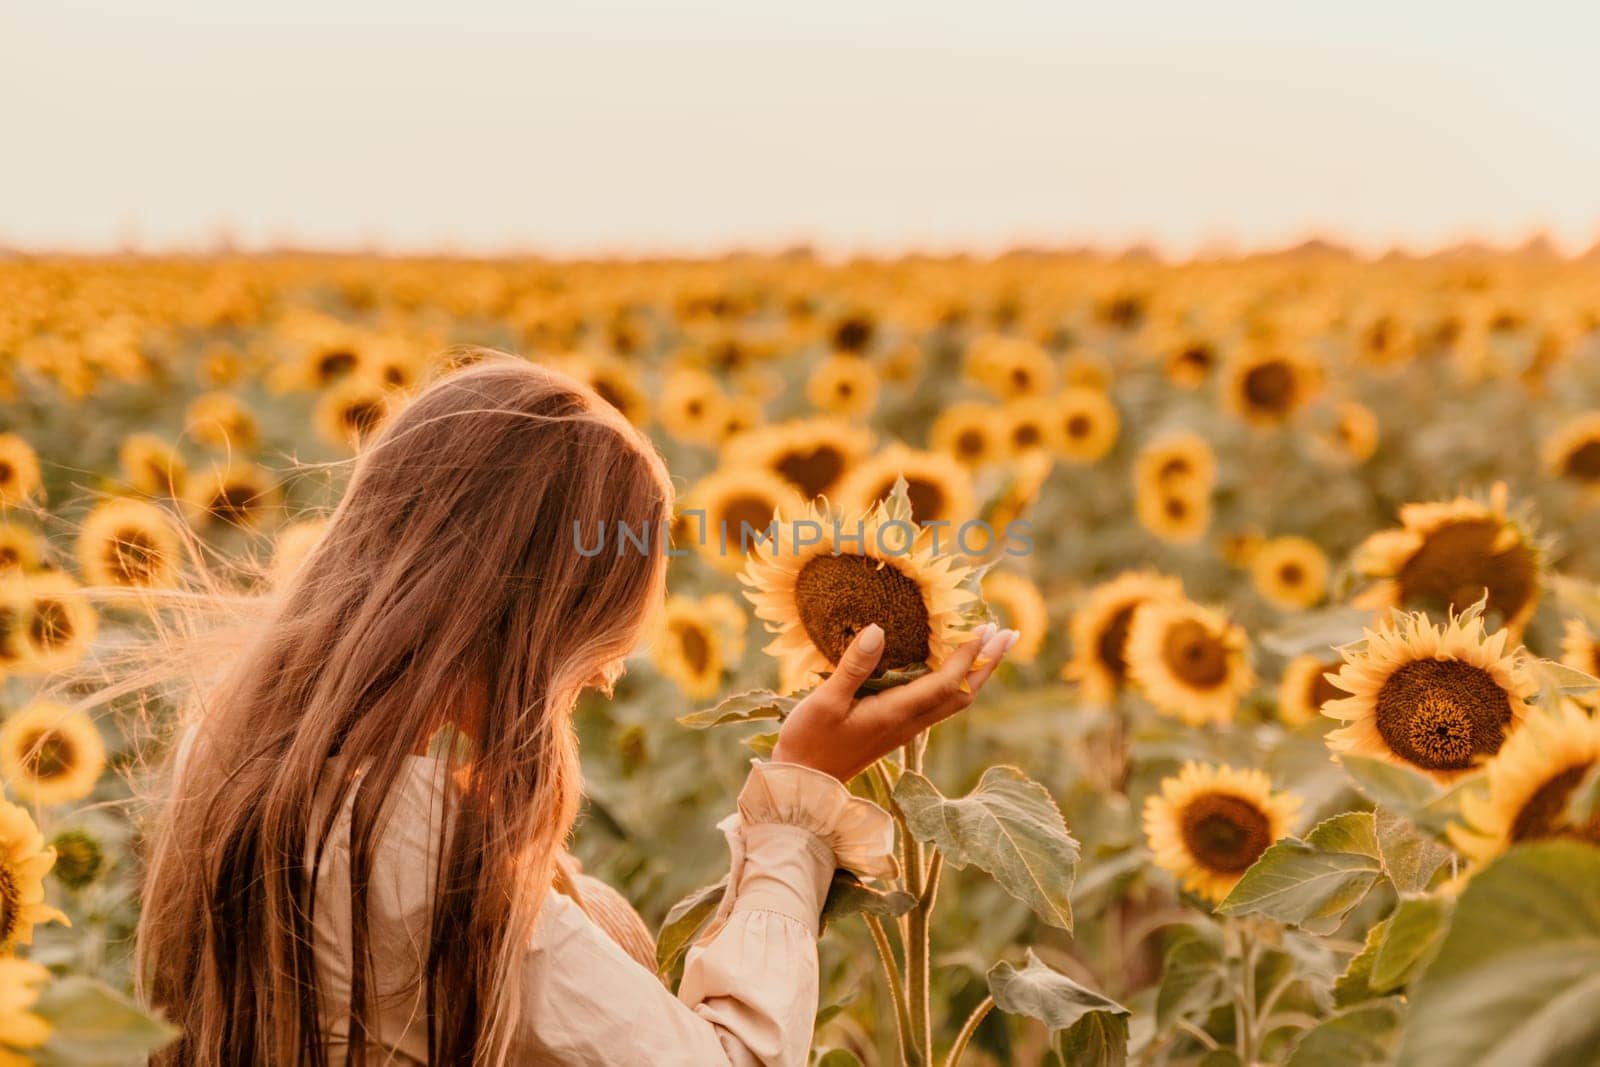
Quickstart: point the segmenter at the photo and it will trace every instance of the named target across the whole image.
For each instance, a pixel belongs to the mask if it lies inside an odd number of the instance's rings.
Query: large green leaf
[[[1348,913],[1363,899],[1382,874],[1372,814],[1368,813],[1345,813],[1320,823],[1304,841],[1290,837],[1271,845],[1243,876],[1217,909],[1224,914],[1260,914],[1301,927],[1309,933],[1328,934],[1336,930]]]
[[[1060,1062],[1068,1067],[1122,1067],[1127,1063],[1129,1034],[1128,1017],[1108,1011],[1092,1011],[1087,1013],[1073,1026],[1056,1034],[1053,1043],[1053,1051]]]
[[[1039,1020],[1054,1034],[1073,1030],[1089,1016],[1097,1013],[1126,1018],[1128,1010],[1117,1002],[1092,991],[1046,965],[1029,948],[1023,968],[1019,969],[1006,962],[997,963],[987,974],[988,984],[996,1006],[1003,1011]],[[1117,1027],[1097,1025],[1070,1034],[1073,1047],[1102,1048],[1102,1056],[1111,1054],[1103,1047],[1108,1041],[1114,1044]],[[1126,1022],[1121,1027],[1123,1057],[1126,1052]],[[1093,1062],[1118,1063],[1117,1058]],[[1067,1058],[1066,1063],[1078,1064],[1079,1060]]]
[[[1449,856],[1449,851],[1432,838],[1421,833],[1408,818],[1380,807],[1375,814],[1377,840],[1384,873],[1401,894],[1422,892],[1428,887],[1434,874]]]
[[[993,877],[1007,892],[1030,906],[1039,919],[1066,930],[1072,929],[1071,894],[1079,850],[1049,792],[1014,767],[989,767],[971,793],[959,799],[944,798],[926,777],[909,771],[901,777],[893,796],[915,838],[936,845],[953,867],[975,865]]]
[[[1449,923],[1452,901],[1446,896],[1403,898],[1388,921],[1385,934],[1372,963],[1370,982],[1373,988],[1386,992],[1397,990],[1409,983],[1423,967],[1443,937]]]
[[[1445,825],[1457,815],[1459,792],[1473,781],[1469,778],[1449,788],[1442,788],[1422,773],[1381,760],[1344,754],[1339,757],[1339,762],[1355,782],[1360,791],[1380,807],[1410,820],[1423,830],[1436,836],[1443,834]]]
[[[1348,1008],[1322,1021],[1302,1037],[1287,1062],[1288,1067],[1348,1067],[1352,1065],[1384,1063],[1388,1061],[1399,1038],[1400,1008],[1394,1000],[1378,1000]]]
[[[1368,931],[1362,948],[1348,963],[1345,970],[1335,981],[1333,988],[1334,1001],[1337,1006],[1344,1007],[1381,996],[1381,992],[1373,987],[1371,981],[1372,968],[1388,927],[1388,920],[1384,919],[1374,924]]]
[[[1162,981],[1157,996],[1156,1022],[1158,1030],[1165,1031],[1178,1019],[1205,1012],[1222,999],[1227,976],[1220,940],[1211,928],[1182,927],[1170,938],[1164,954]]]
[[[117,1067],[146,1063],[147,1055],[171,1042],[179,1031],[104,984],[82,976],[72,976],[55,981],[44,989],[34,1011],[48,1022],[53,1030],[44,1046],[29,1053],[40,1067]]]
[[[658,970],[663,973],[668,972],[691,945],[701,929],[716,910],[727,890],[727,877],[717,882],[697,889],[680,900],[668,912],[657,935],[656,955]]]
[[[910,894],[900,890],[884,891],[867,885],[850,872],[841,869],[834,872],[832,883],[821,913],[821,925],[823,929],[840,920],[855,914],[864,913],[883,918],[890,918],[905,914],[915,906],[916,900]]]
[[[798,697],[782,695],[765,689],[742,692],[728,696],[714,707],[680,716],[676,721],[681,725],[696,729],[766,720],[782,720],[798,702]]]
[[[1404,1067],[1517,1067],[1587,1067],[1600,1062],[1600,848],[1570,841],[1549,841],[1514,848],[1474,876],[1458,900],[1452,922],[1435,957],[1410,992],[1411,1012],[1397,1062]]]

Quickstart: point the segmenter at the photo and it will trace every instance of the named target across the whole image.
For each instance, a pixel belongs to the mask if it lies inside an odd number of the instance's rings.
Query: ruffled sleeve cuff
[[[889,813],[869,800],[854,795],[832,775],[798,764],[753,760],[750,775],[738,798],[739,819],[746,825],[774,823],[799,827],[812,833],[831,849],[837,865],[864,877],[895,877],[899,872],[894,853],[894,823]]]

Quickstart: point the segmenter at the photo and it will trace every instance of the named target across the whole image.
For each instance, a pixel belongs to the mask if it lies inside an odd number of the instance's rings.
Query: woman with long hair
[[[571,715],[580,692],[614,682],[663,595],[666,549],[657,535],[644,551],[579,551],[574,530],[666,530],[673,499],[666,469],[646,438],[584,386],[521,361],[491,357],[428,386],[366,449],[325,532],[287,584],[257,602],[236,653],[195,691],[165,785],[144,892],[138,951],[142,990],[183,1032],[157,1059],[162,1064],[804,1064],[819,995],[816,950],[819,911],[836,865],[879,876],[893,871],[891,822],[881,809],[850,794],[841,783],[928,726],[968,706],[1016,635],[986,627],[930,675],[882,694],[855,699],[882,654],[882,629],[865,627],[827,679],[787,716],[770,760],[756,762],[725,829],[734,856],[725,899],[688,957],[676,997],[591,917],[605,892],[576,893],[564,846],[579,806],[580,774]]]

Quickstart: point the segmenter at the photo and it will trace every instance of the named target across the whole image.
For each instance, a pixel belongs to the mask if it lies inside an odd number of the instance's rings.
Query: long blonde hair
[[[143,993],[184,1029],[182,1039],[156,1058],[161,1064],[325,1064],[327,1030],[312,951],[317,867],[337,813],[349,802],[352,989],[347,1014],[350,1063],[362,1064],[376,997],[366,918],[373,854],[386,824],[388,798],[408,759],[445,726],[459,726],[470,743],[444,746],[454,780],[437,845],[431,935],[421,967],[429,1045],[433,1063],[504,1062],[519,1009],[518,967],[578,808],[580,781],[570,710],[585,686],[610,684],[662,591],[671,489],[664,466],[646,438],[585,387],[522,361],[493,356],[430,385],[366,448],[324,535],[287,586],[260,605],[239,654],[193,708],[190,735],[161,811],[144,888],[137,957]],[[618,523],[649,532],[648,548],[592,550],[597,525],[614,533]],[[331,807],[313,803],[331,790]]]

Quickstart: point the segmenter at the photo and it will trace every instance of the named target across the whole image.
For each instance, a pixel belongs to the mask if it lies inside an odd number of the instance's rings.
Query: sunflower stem
[[[1236,984],[1235,997],[1236,1050],[1243,1067],[1251,1067],[1255,1062],[1257,1047],[1257,1016],[1255,998],[1255,974],[1257,943],[1247,921],[1236,921],[1232,925],[1237,940],[1240,964],[1239,980]]]
[[[978,1027],[994,1006],[993,996],[989,995],[982,1000],[969,1016],[958,1033],[945,1061],[945,1067],[958,1067],[959,1062]]]
[[[911,1030],[909,1043],[920,1063],[930,1063],[932,1059],[932,1034],[929,977],[930,920],[937,882],[925,886],[925,875],[938,873],[936,863],[925,866],[923,844],[909,833],[902,815],[901,824],[906,890],[917,902],[905,918],[904,934],[906,987]],[[926,739],[925,733],[904,745],[904,763],[908,771],[921,773]]]
[[[901,977],[893,949],[881,920],[877,917],[869,914],[863,914],[879,957],[895,1016],[897,1042],[900,1064],[915,1066],[911,1058],[908,1040],[911,1027],[909,1013]]]

